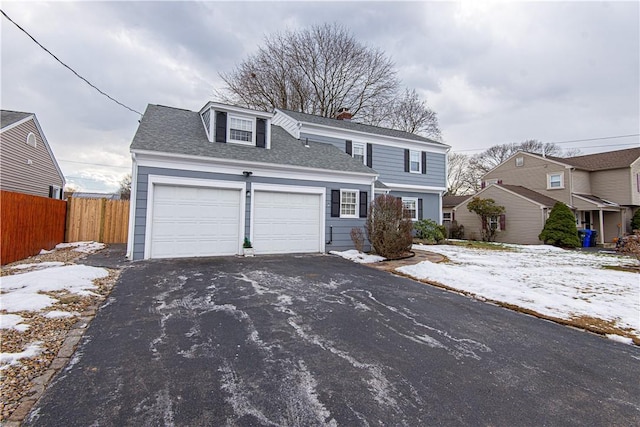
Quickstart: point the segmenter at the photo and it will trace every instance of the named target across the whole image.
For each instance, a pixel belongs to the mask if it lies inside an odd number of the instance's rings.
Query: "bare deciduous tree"
[[[293,110],[328,117],[335,117],[340,108],[348,108],[354,119],[363,123],[388,126],[434,138],[441,137],[436,114],[418,96],[416,92],[407,90],[404,94],[399,94],[400,83],[393,63],[382,51],[362,44],[343,26],[326,24],[297,31],[280,32],[266,37],[258,52],[246,59],[231,72],[220,75],[227,87],[218,95],[222,101],[262,110],[277,108]]]
[[[454,195],[472,194],[479,190],[480,184],[481,173],[470,165],[471,157],[461,153],[449,152],[448,157],[447,186],[447,195]]]
[[[497,145],[493,146],[472,158],[470,162],[471,166],[485,173],[489,171],[504,161],[518,151],[524,151],[546,156],[563,157],[571,156],[579,154],[579,150],[574,149],[565,151],[559,146],[553,143],[546,143],[536,140],[527,140],[520,143],[513,143]]]

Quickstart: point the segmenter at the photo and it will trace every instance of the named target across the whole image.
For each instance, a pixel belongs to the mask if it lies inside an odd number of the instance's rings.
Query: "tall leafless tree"
[[[536,140],[527,140],[520,143],[513,143],[497,145],[493,146],[479,154],[474,156],[470,161],[471,168],[476,168],[484,174],[503,162],[518,151],[525,151],[531,153],[547,156],[560,157],[565,157],[579,155],[579,150],[574,149],[564,150],[558,145],[554,143],[546,143]]]
[[[361,44],[345,27],[337,24],[325,24],[301,30],[281,32],[265,37],[264,43],[254,55],[248,57],[232,71],[220,75],[226,85],[224,91],[218,94],[222,101],[262,110],[281,108],[334,118],[340,108],[348,108],[355,121],[371,124],[383,124],[437,138],[440,134],[436,114],[420,100],[415,91],[400,92],[400,83],[393,63],[381,50]]]
[[[447,185],[447,195],[456,195],[473,194],[479,190],[481,174],[479,170],[472,167],[470,163],[471,157],[465,154],[450,152],[448,156]]]

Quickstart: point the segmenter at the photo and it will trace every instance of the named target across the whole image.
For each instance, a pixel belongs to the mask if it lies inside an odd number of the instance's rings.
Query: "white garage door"
[[[165,258],[228,255],[237,254],[239,250],[240,234],[240,202],[241,192],[236,190],[201,187],[195,187],[164,185],[154,185],[150,248],[150,258]]]
[[[317,194],[307,194],[263,191],[255,191],[253,201],[253,244],[256,254],[300,253],[321,252],[321,196]]]

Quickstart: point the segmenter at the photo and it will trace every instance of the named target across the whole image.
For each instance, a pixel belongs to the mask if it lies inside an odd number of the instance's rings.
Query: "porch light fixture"
[[[246,178],[250,177],[253,173],[252,171],[244,171],[242,172],[245,177]]]

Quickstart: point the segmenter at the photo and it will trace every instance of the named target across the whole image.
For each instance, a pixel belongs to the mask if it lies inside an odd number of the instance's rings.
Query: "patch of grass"
[[[627,272],[636,273],[640,273],[640,266],[630,266],[632,265],[624,266],[611,265],[607,265],[602,267],[603,269]]]
[[[446,244],[457,246],[465,247],[475,249],[482,249],[502,251],[510,251],[512,252],[516,250],[511,247],[498,243],[493,242],[473,241],[462,241],[459,240],[455,241],[446,241]]]

